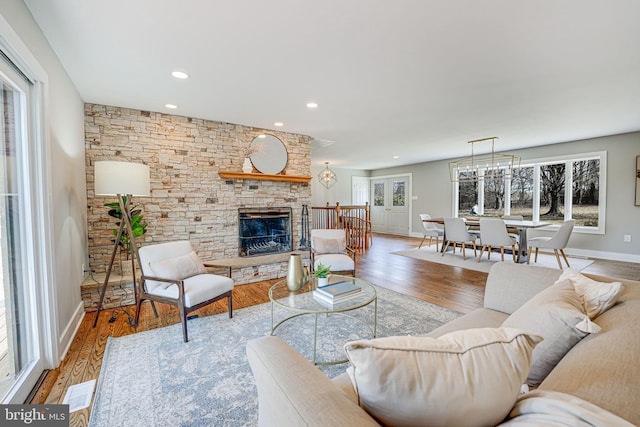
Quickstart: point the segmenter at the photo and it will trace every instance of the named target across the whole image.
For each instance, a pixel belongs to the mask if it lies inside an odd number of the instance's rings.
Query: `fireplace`
[[[292,251],[292,231],[291,208],[285,207],[281,208],[239,208],[238,212],[239,216],[239,256],[244,257],[279,253]]]

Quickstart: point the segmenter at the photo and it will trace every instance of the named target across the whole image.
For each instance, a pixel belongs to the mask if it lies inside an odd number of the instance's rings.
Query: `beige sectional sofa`
[[[640,425],[640,282],[585,275],[600,282],[622,281],[623,288],[615,305],[592,320],[602,329],[584,337],[563,356],[536,390],[521,396],[509,417],[504,421],[504,425],[549,425],[538,420],[558,420],[558,425],[586,425],[619,426]],[[247,343],[247,355],[258,387],[259,421],[261,426],[354,426],[381,425],[359,405],[352,383],[346,374],[331,380],[278,337],[263,337]],[[562,270],[533,266],[497,263],[490,272],[487,280],[483,307],[461,317],[431,332],[430,336],[437,337],[454,331],[485,327],[498,328],[514,312],[542,291],[554,284],[560,276]],[[539,419],[536,412],[544,412]]]

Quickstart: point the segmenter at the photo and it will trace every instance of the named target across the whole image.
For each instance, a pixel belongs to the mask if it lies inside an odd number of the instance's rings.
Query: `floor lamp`
[[[140,262],[136,243],[132,228],[130,212],[132,196],[150,196],[150,174],[149,167],[143,164],[113,161],[97,161],[94,165],[95,196],[102,195],[117,196],[118,201],[122,216],[117,234],[115,238],[111,259],[106,271],[105,281],[102,287],[93,326],[96,326],[105,295],[114,262],[121,238],[125,230],[129,238],[129,248],[131,257],[134,293],[136,302],[138,294],[135,271],[135,261]],[[131,325],[131,315],[128,321]]]

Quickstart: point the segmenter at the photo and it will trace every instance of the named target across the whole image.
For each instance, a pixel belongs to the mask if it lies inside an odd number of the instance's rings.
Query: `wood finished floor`
[[[372,248],[357,258],[357,276],[383,287],[430,302],[437,305],[465,313],[481,306],[484,293],[485,273],[389,254],[394,251],[416,247],[422,239],[385,235],[375,235]],[[69,386],[98,378],[108,336],[117,337],[179,323],[178,311],[173,308],[162,304],[157,304],[160,317],[155,318],[149,304],[144,303],[138,328],[133,329],[127,322],[127,316],[121,311],[114,322],[108,322],[114,310],[101,311],[96,329],[92,327],[95,312],[86,314],[67,354],[59,367],[49,372],[30,403],[36,404],[54,404],[61,403]],[[233,296],[233,306],[234,310],[268,301],[268,290],[275,280],[234,287]],[[633,279],[640,277],[640,264],[597,260],[583,272],[602,275]],[[90,408],[70,414],[70,426],[87,426],[90,414]],[[203,316],[226,312],[226,302],[221,301],[199,310],[198,315]],[[124,308],[133,314],[132,307]],[[181,335],[175,339],[181,341]]]

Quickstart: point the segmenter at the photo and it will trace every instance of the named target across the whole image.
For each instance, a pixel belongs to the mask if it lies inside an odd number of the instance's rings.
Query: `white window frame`
[[[33,368],[19,378],[12,390],[5,398],[3,403],[22,403],[31,390],[23,386],[36,381],[43,369],[50,369],[59,365],[58,321],[55,283],[53,269],[53,256],[52,243],[54,239],[50,176],[51,162],[46,112],[48,99],[48,75],[4,17],[0,14],[0,48],[7,56],[33,84],[29,94],[30,108],[27,112],[30,124],[29,132],[30,144],[28,157],[30,164],[26,178],[31,186],[30,199],[25,201],[31,214],[27,220],[31,233],[25,248],[28,261],[34,268],[28,269],[35,286],[31,291],[31,297],[38,302],[29,314],[37,325],[40,349],[40,357]]]
[[[578,233],[591,234],[605,234],[606,192],[607,162],[607,151],[599,151],[585,153],[557,156],[547,158],[533,159],[522,161],[520,167],[534,167],[533,186],[533,221],[540,221],[540,166],[550,164],[565,163],[565,220],[571,219],[572,215],[572,163],[578,161],[600,159],[599,184],[598,219],[598,227],[586,226],[575,226],[574,231]],[[459,213],[459,185],[457,181],[453,187],[453,215],[457,217]],[[478,185],[478,202],[482,200],[484,189],[484,185]],[[510,195],[510,180],[506,180],[505,185],[505,193]],[[505,214],[510,210],[510,206],[505,203]],[[553,225],[548,228],[559,228],[559,225]],[[480,215],[484,211],[483,207],[480,208]]]

